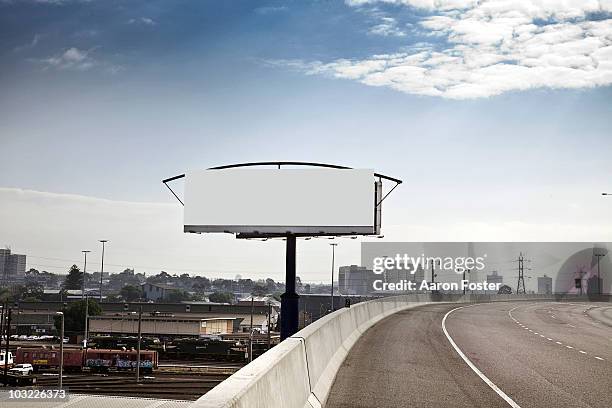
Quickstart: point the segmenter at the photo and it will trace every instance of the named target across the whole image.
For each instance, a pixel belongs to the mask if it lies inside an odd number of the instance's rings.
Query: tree
[[[74,264],[70,269],[68,274],[65,279],[63,284],[63,288],[67,290],[77,290],[82,288],[82,283],[83,275],[79,268]]]
[[[231,303],[233,296],[231,293],[227,292],[215,292],[211,294],[210,293],[209,298],[210,302],[219,303]]]
[[[498,293],[499,294],[512,294],[512,290],[510,286],[506,285],[503,285],[499,288]]]
[[[264,285],[260,283],[256,283],[253,287],[251,293],[253,295],[258,296],[262,296],[266,294],[267,292],[267,287]]]
[[[187,300],[191,300],[191,297],[189,293],[183,290],[179,289],[174,289],[176,290],[170,290],[167,295],[165,295],[163,300],[170,303],[179,302]]]
[[[40,301],[41,300],[43,299],[44,293],[44,288],[43,286],[36,283],[27,283],[25,286],[25,290],[22,296],[25,302],[26,298]]]
[[[133,285],[126,285],[120,290],[120,294],[126,301],[131,302],[139,299],[142,298],[142,291],[141,287]]]
[[[85,311],[86,307],[85,300],[72,302],[63,310],[64,314],[64,329],[65,335],[75,335],[84,333],[85,321]],[[102,309],[96,301],[92,299],[87,299],[88,304],[88,312],[89,316],[96,316],[102,314]],[[55,316],[55,326],[58,332],[60,331],[61,320],[61,316]]]

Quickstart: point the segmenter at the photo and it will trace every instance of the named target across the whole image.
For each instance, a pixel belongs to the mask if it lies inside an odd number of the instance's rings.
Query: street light
[[[100,304],[102,301],[102,288],[103,282],[104,264],[105,244],[109,240],[100,240],[98,241],[102,243],[102,251],[101,264],[100,281],[99,294],[99,298]]]
[[[64,336],[64,313],[60,311],[59,311],[55,314],[61,317],[60,334],[60,352],[59,375],[59,387],[60,391],[62,389],[63,381],[63,362],[64,356],[63,352]]]
[[[329,244],[332,248],[332,256],[331,277],[331,310],[333,313],[334,309],[334,283],[335,253],[335,247],[339,244],[335,243],[331,243]]]
[[[83,270],[82,287],[82,300],[84,299],[85,295],[85,283],[86,275],[87,257],[87,253],[92,252],[89,250],[82,250],[82,252],[84,255],[84,266]]]

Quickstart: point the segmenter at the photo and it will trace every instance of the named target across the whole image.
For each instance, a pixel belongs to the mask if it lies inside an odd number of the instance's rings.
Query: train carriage
[[[59,367],[60,361],[60,353],[59,349],[37,348],[17,348],[16,353],[15,360],[17,364],[22,364],[27,363],[32,364],[35,371],[42,369],[56,368]],[[63,362],[64,370],[69,371],[82,371],[84,356],[84,351],[79,349],[70,349],[66,348],[64,351]]]
[[[91,370],[97,372],[106,372],[112,370],[116,370],[120,371],[127,370],[134,370],[137,365],[137,352],[133,350],[95,349],[88,349],[86,355],[85,362],[85,366]],[[158,367],[158,355],[156,351],[141,350],[140,355],[140,367],[143,372],[151,372]]]

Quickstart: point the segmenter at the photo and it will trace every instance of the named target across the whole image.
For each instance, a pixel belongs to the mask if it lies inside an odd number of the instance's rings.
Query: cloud
[[[380,23],[373,26],[368,30],[370,34],[385,36],[403,37],[407,34],[399,28],[395,19],[391,17],[382,17]]]
[[[92,57],[93,49],[89,50],[82,50],[75,47],[70,47],[59,53],[50,57],[33,61],[42,64],[44,69],[50,69],[72,71],[88,71],[96,68],[107,72],[111,74],[115,74],[123,70],[123,67]]]
[[[254,10],[255,13],[263,15],[272,14],[282,12],[284,12],[288,10],[288,6],[267,6],[263,7],[259,7]]]
[[[612,12],[612,1],[582,0],[546,1],[506,0],[348,0],[347,5],[354,7],[383,3],[428,10],[432,13],[421,18],[419,26],[423,34],[432,38],[432,42],[417,49],[404,49],[397,53],[374,55],[361,59],[344,58],[331,61],[300,61],[289,65],[295,68],[301,65],[303,71],[308,74],[319,74],[358,81],[366,85],[386,87],[407,93],[457,99],[489,97],[507,92],[541,88],[564,89],[580,89],[612,84],[612,19],[608,18]],[[382,35],[393,27],[391,19],[388,27],[380,27],[380,23],[369,28]],[[599,18],[593,18],[595,12]]]
[[[237,273],[252,279],[269,278],[284,281],[284,243],[280,240],[261,241],[239,240],[228,234],[216,234],[200,235],[183,233],[183,210],[177,202],[166,203],[118,201],[71,194],[62,194],[21,189],[0,187],[0,224],[2,228],[0,247],[11,246],[15,253],[26,253],[28,266],[47,271],[65,273],[74,262],[81,266],[82,257],[81,250],[88,249],[93,251],[87,259],[93,273],[100,264],[100,239],[108,239],[105,255],[105,270],[115,273],[129,267],[148,274],[164,271],[178,274],[186,272],[213,277],[233,278]],[[328,278],[328,240],[300,242],[300,272],[304,282]],[[349,265],[359,260],[359,242],[347,242],[338,262]],[[350,259],[346,255],[352,247]]]
[[[74,47],[72,47],[67,49],[63,52],[54,56],[41,60],[41,62],[45,63],[47,68],[54,68],[62,70],[70,70],[85,71],[91,69],[99,63],[95,59],[91,57],[89,51],[80,50]]]
[[[129,20],[128,19],[128,24],[140,24],[144,25],[153,26],[157,24],[157,22],[150,18],[146,17],[141,17],[137,18],[133,18]]]
[[[23,51],[24,50],[33,48],[37,46],[40,40],[41,36],[40,34],[35,34],[32,39],[29,43],[18,46],[13,49],[17,52]]]

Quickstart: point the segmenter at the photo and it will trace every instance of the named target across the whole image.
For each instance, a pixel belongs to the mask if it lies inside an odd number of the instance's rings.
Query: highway
[[[374,325],[358,340],[340,369],[331,390],[326,407],[581,407],[612,407],[612,306],[608,303],[582,303],[526,302],[489,303],[466,306],[451,304],[433,304],[407,310],[390,316]]]

